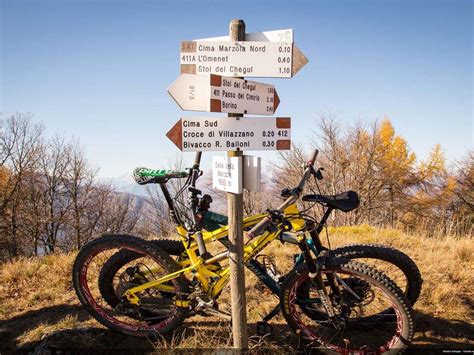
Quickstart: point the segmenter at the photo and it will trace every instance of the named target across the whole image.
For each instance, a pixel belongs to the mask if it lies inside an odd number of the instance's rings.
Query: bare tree
[[[44,194],[43,207],[46,218],[45,228],[45,232],[42,238],[47,253],[54,253],[59,236],[64,238],[65,227],[72,202],[68,197],[68,192],[66,188],[67,176],[67,172],[71,162],[72,145],[60,136],[56,136],[44,145],[44,149],[39,158],[39,167],[42,177],[41,182]]]
[[[87,234],[87,230],[90,226],[86,217],[86,211],[92,207],[92,203],[91,198],[94,191],[96,172],[89,167],[84,155],[77,141],[72,141],[70,148],[70,156],[69,163],[65,172],[65,177],[64,181],[67,197],[70,201],[71,205],[70,216],[70,222],[67,231],[71,239],[74,235],[75,243],[75,247],[78,249],[83,245],[85,236]]]
[[[25,174],[27,174],[35,169],[41,143],[43,131],[42,125],[32,124],[31,115],[16,114],[0,121],[0,166],[2,173],[2,183],[0,186],[0,229],[2,238],[1,245],[10,257],[14,257],[20,254],[20,245],[22,242],[19,233],[19,227],[20,223],[19,216],[20,203],[22,202],[22,193],[21,188]]]

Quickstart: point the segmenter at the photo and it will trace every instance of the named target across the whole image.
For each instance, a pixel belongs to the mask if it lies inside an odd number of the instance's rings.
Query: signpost
[[[246,297],[245,292],[245,278],[243,224],[243,193],[234,194],[232,193],[227,193],[227,201],[229,240],[229,263],[230,275],[229,282],[231,291],[233,344],[234,348],[241,349],[248,349]],[[232,20],[229,25],[229,41],[245,41],[245,24],[243,20]],[[231,150],[226,154],[230,157],[242,157],[243,151]],[[229,112],[228,117],[237,121],[243,115],[230,113]]]
[[[233,117],[184,117],[179,120],[166,135],[182,152],[210,151],[249,150],[289,150],[291,146],[291,118],[287,117],[268,118],[252,117],[237,118]]]
[[[213,187],[227,192],[228,210],[230,287],[231,291],[233,346],[238,349],[248,349],[243,251],[243,188],[253,191],[260,191],[260,157],[243,156],[243,150],[286,150],[291,148],[291,119],[287,117],[260,118],[256,117],[243,117],[243,114],[274,115],[280,101],[275,89],[272,85],[245,80],[243,76],[262,77],[291,78],[309,61],[293,43],[293,33],[291,29],[245,34],[245,23],[241,20],[232,20],[229,27],[229,36],[225,36],[181,42],[180,59],[181,74],[167,91],[183,110],[214,112],[227,112],[229,117],[202,117],[180,118],[166,135],[182,152],[198,152],[196,162],[200,160],[200,151],[227,151],[227,157],[213,157]]]
[[[271,115],[275,113],[280,101],[275,89],[273,85],[265,84],[253,81],[229,77],[224,77],[212,74],[209,76],[186,74],[181,74],[175,82],[168,88],[168,92],[182,110],[213,112],[222,112],[248,114]]]

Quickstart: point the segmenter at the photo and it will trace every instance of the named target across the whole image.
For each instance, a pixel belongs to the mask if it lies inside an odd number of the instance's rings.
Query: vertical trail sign
[[[213,181],[213,188],[217,189],[221,191],[230,192],[236,194],[242,193],[243,184],[242,161],[242,157],[232,157],[221,156],[217,157],[213,157],[212,169]]]
[[[236,157],[214,156],[212,166],[213,188],[221,191],[230,192],[236,194],[242,193],[244,189],[256,192],[260,191],[261,169],[261,161],[260,157],[245,155],[242,157]]]

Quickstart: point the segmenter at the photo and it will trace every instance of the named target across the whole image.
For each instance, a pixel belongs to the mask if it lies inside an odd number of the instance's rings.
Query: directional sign
[[[171,130],[167,133],[167,137],[183,152],[207,151],[252,150],[289,150],[291,145],[291,118],[287,117],[270,118],[248,117],[193,117],[191,118],[182,118],[178,120]]]
[[[181,74],[175,82],[168,88],[168,92],[176,102],[183,110],[250,114],[273,115],[280,101],[275,89],[273,85],[259,83],[242,79],[213,75],[207,76],[187,74]]]
[[[239,194],[242,193],[242,157],[231,157],[219,156],[217,157],[213,157],[213,163],[212,167],[213,177],[213,188],[223,191]]]
[[[218,41],[182,41],[181,46],[180,57],[181,73],[196,74],[215,74],[229,76],[272,77],[289,78],[296,74],[308,61],[301,51],[295,47],[292,43],[285,42],[251,41],[236,42]]]

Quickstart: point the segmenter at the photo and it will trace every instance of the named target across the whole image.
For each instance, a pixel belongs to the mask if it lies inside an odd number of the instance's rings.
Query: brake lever
[[[296,195],[302,191],[297,187],[292,189],[286,188],[284,188],[281,192],[281,197],[285,197],[285,198]]]
[[[322,180],[323,178],[322,171],[325,169],[321,167],[316,171],[316,177],[318,180]]]
[[[274,210],[267,209],[267,212],[271,215],[273,220],[275,220],[279,222],[283,225],[283,230],[286,231],[290,231],[293,227],[291,223],[288,219],[284,218],[283,214],[281,212]]]
[[[315,170],[314,167],[311,172],[315,179],[320,180],[324,179],[323,178],[322,172],[324,169],[325,168],[321,167],[319,168],[317,169],[319,170]]]

